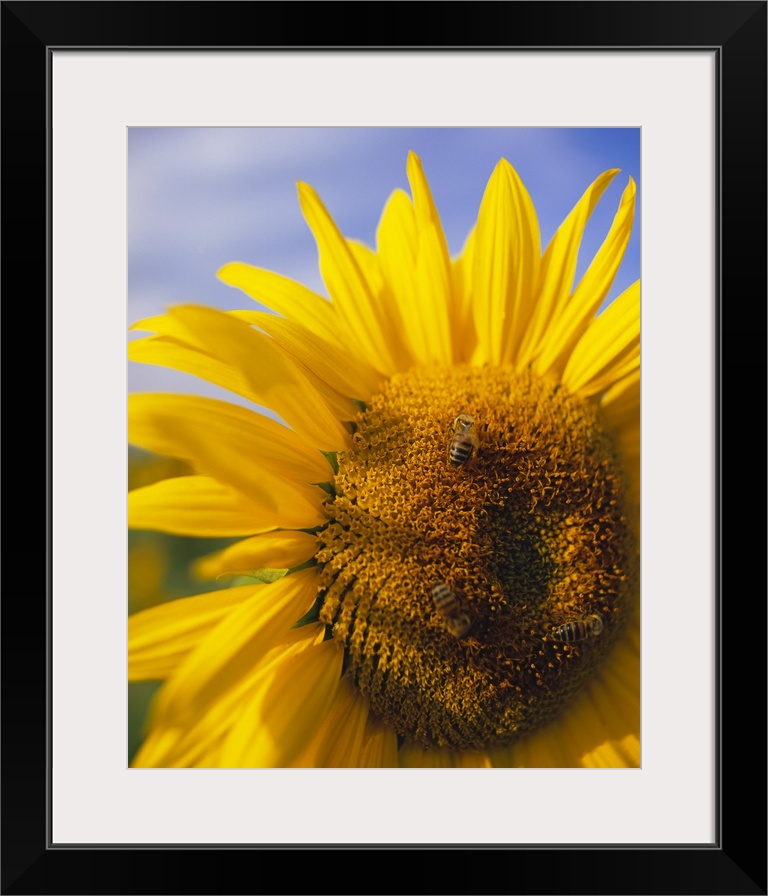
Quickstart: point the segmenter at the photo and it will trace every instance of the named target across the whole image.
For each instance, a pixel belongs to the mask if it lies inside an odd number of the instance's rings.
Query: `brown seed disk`
[[[637,515],[630,510],[614,438],[604,428],[595,404],[568,394],[556,381],[506,369],[466,367],[416,371],[395,377],[358,418],[353,450],[339,456],[331,521],[319,535],[323,605],[320,616],[345,648],[347,667],[374,710],[401,735],[413,737],[425,746],[471,749],[500,745],[556,716],[569,702],[603,658],[638,596]],[[469,462],[457,468],[448,461],[453,420],[462,412],[473,416],[479,443]],[[467,635],[458,638],[435,608],[432,591],[435,582],[446,582],[471,622]],[[598,613],[604,624],[601,634],[573,644],[556,642],[551,633],[560,625]]]

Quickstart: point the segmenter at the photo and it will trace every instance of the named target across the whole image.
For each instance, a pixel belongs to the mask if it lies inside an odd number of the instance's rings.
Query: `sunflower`
[[[536,209],[517,172],[502,158],[489,179],[474,227],[460,255],[452,259],[420,160],[411,152],[406,165],[412,196],[396,189],[385,205],[373,249],[343,236],[313,188],[298,184],[300,207],[318,245],[320,269],[330,300],[278,274],[241,263],[226,264],[218,277],[276,313],[182,305],[134,326],[153,334],[130,343],[131,359],[192,373],[274,412],[283,421],[209,397],[138,393],[129,397],[129,440],[143,449],[181,459],[194,471],[129,492],[130,526],[184,535],[238,539],[198,563],[197,573],[212,582],[229,575],[232,586],[182,598],[137,613],[129,619],[129,679],[164,681],[150,709],[146,738],[132,763],[139,767],[635,767],[639,765],[639,281],[600,311],[624,255],[633,222],[636,187],[630,178],[606,238],[575,286],[577,254],[589,215],[618,170],[605,171],[590,185],[542,253]]]

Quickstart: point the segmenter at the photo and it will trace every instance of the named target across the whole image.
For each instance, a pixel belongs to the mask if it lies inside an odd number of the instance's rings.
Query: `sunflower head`
[[[376,251],[344,238],[311,187],[299,185],[301,206],[315,237],[330,302],[277,275],[238,263],[225,266],[219,276],[278,312],[220,312],[188,305],[140,325],[156,334],[131,345],[134,358],[195,372],[281,414],[288,428],[242,408],[207,399],[136,396],[132,402],[132,438],[138,445],[191,462],[195,474],[132,492],[133,524],[189,534],[245,537],[204,564],[208,574],[251,574],[261,584],[190,598],[134,616],[134,654],[150,670],[165,619],[174,619],[185,647],[156,665],[168,680],[153,709],[153,726],[137,764],[286,765],[430,764],[445,756],[460,765],[471,755],[484,764],[591,764],[588,758],[608,749],[612,764],[636,764],[639,758],[637,681],[639,350],[639,284],[635,284],[598,315],[627,245],[634,208],[634,185],[629,182],[606,240],[578,284],[573,285],[578,246],[587,219],[616,171],[605,172],[588,189],[542,253],[534,207],[515,170],[503,159],[490,179],[476,225],[459,257],[451,259],[420,161],[412,154],[407,168],[413,195],[394,192],[378,227]]]

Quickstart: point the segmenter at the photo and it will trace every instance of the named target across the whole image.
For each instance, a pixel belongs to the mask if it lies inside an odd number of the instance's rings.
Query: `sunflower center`
[[[331,522],[320,532],[323,600],[320,618],[344,646],[348,670],[374,710],[400,734],[428,746],[468,749],[500,745],[552,718],[569,701],[605,655],[630,608],[633,579],[637,576],[636,550],[623,503],[626,491],[614,444],[593,404],[569,394],[554,381],[506,369],[464,367],[413,371],[394,377],[358,417],[353,450],[339,455]]]

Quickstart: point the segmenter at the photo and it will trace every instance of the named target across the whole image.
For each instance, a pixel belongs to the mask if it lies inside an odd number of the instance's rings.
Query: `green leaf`
[[[338,474],[338,465],[337,452],[331,452],[321,451],[330,464],[334,472],[334,474]]]
[[[230,585],[252,584],[254,579],[259,584],[270,584],[284,577],[289,571],[288,569],[260,568],[241,573]]]
[[[323,603],[323,597],[319,595],[312,606],[291,628],[298,628],[311,623],[319,621],[319,613]]]

